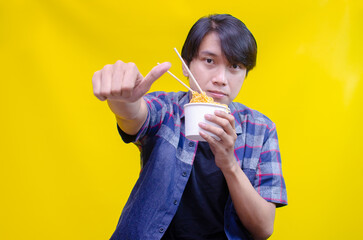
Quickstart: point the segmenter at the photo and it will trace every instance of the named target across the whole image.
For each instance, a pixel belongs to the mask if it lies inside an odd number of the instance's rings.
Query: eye
[[[235,63],[233,65],[232,63],[229,67],[232,69],[230,70],[237,71],[245,69],[244,65],[243,64]]]
[[[233,64],[230,66],[234,69],[240,69],[241,67],[241,66],[237,64]]]
[[[207,58],[205,59],[206,63],[210,64],[213,63],[213,59],[209,58]]]

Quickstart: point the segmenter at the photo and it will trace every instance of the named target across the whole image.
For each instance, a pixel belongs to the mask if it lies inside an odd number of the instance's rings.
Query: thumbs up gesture
[[[109,100],[127,103],[132,103],[140,99],[150,88],[154,81],[161,77],[171,66],[171,64],[167,62],[157,65],[144,77],[143,77],[134,63],[125,63],[119,60],[114,64],[109,64],[104,66],[103,69],[95,72],[92,79],[94,96],[95,95],[100,101]]]

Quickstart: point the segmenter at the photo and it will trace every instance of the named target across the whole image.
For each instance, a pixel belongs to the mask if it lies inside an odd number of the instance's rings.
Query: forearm
[[[111,110],[115,115],[119,126],[125,133],[132,135],[136,134],[140,129],[147,117],[147,108],[145,100],[142,98],[137,101],[132,103],[109,100],[107,100],[109,106]]]
[[[257,193],[240,167],[239,167],[237,163],[231,168],[223,171],[235,209],[242,223],[249,231],[253,235],[254,239],[266,239],[272,234],[273,230],[274,221],[275,215],[275,205],[266,201]]]

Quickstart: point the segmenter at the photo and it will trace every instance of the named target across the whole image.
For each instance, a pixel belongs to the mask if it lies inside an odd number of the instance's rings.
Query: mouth
[[[215,90],[207,90],[207,94],[208,92],[210,96],[214,98],[212,99],[219,99],[223,98],[227,96],[228,95],[223,92]]]

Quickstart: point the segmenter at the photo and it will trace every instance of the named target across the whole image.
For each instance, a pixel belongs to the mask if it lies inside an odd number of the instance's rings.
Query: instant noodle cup
[[[189,103],[184,105],[185,125],[185,134],[187,138],[191,140],[202,141],[207,141],[199,135],[199,131],[205,132],[216,139],[220,141],[220,138],[213,134],[200,128],[198,124],[201,122],[205,123],[221,128],[220,126],[205,119],[205,115],[208,114],[214,115],[215,110],[225,111],[226,113],[230,112],[229,108],[220,104],[208,103]]]

